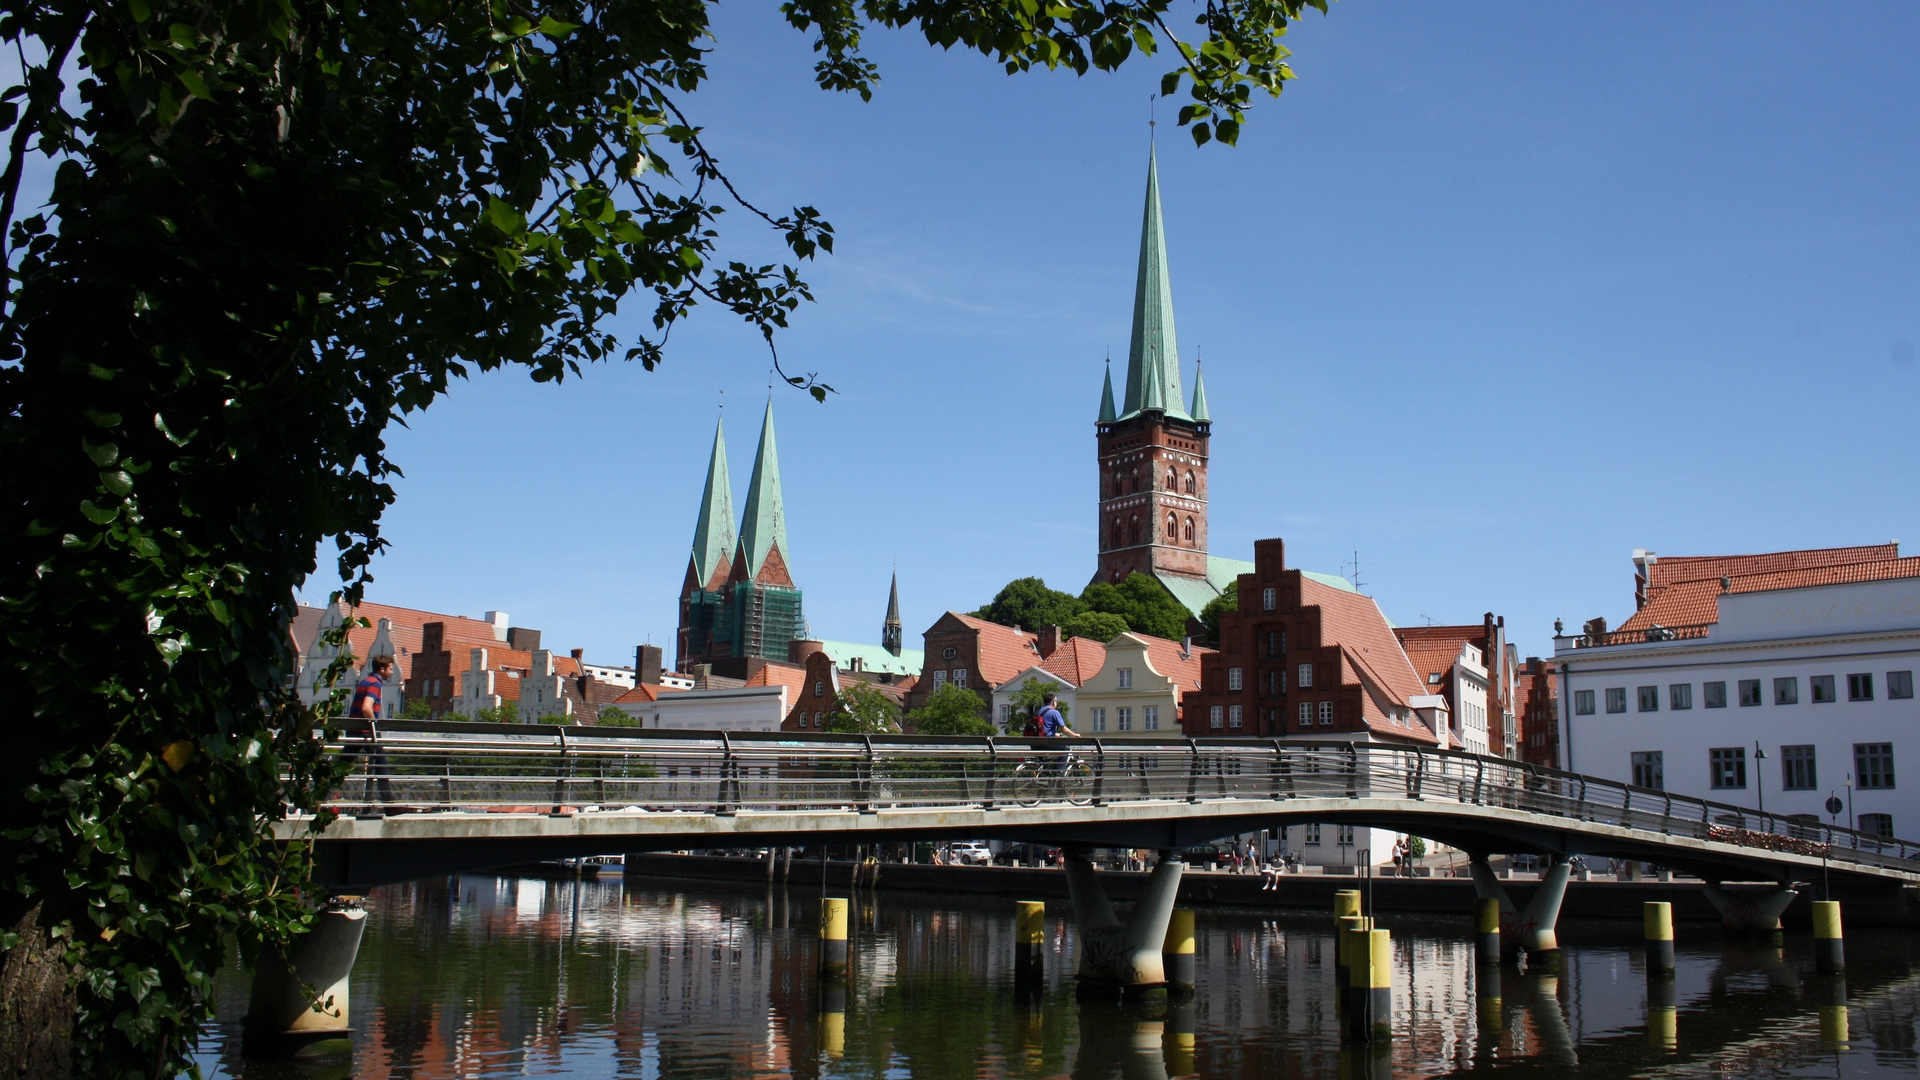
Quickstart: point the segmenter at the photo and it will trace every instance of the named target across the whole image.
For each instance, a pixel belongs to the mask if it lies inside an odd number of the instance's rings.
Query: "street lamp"
[[[1760,743],[1757,739],[1755,745],[1755,777],[1756,791],[1759,802],[1758,808],[1764,816],[1764,772],[1759,763],[1767,759]]]

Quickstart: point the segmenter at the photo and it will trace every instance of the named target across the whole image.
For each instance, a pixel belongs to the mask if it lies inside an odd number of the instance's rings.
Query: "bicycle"
[[[1076,755],[1068,753],[1055,762],[1044,758],[1028,758],[1015,768],[1013,775],[1015,800],[1021,805],[1031,807],[1048,797],[1080,806],[1088,805],[1092,801],[1093,769]]]

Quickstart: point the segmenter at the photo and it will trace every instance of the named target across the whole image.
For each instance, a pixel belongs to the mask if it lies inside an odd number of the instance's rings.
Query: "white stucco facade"
[[[641,728],[654,729],[720,731],[779,731],[789,708],[788,688],[783,685],[662,692],[655,701],[619,703],[613,706],[637,719]]]
[[[1842,801],[1837,823],[1907,837],[1920,835],[1920,699],[1913,698],[1913,675],[1920,670],[1920,577],[1729,594],[1718,596],[1718,621],[1701,637],[1582,647],[1573,635],[1556,638],[1559,722],[1566,769],[1784,815],[1812,815],[1829,822],[1825,803],[1831,796]]]
[[[995,723],[1003,730],[1015,735],[1020,733],[1026,721],[1026,714],[1015,706],[1015,699],[1029,679],[1037,682],[1042,688],[1056,693],[1069,727],[1075,727],[1081,721],[1077,707],[1077,688],[1064,678],[1037,665],[1027,668],[992,690],[992,712]]]
[[[1140,738],[1162,740],[1181,736],[1180,716],[1181,690],[1175,680],[1157,670],[1150,661],[1148,642],[1130,633],[1123,633],[1107,643],[1104,665],[1080,687],[1076,698],[1079,708],[1074,727],[1081,735],[1104,738]]]

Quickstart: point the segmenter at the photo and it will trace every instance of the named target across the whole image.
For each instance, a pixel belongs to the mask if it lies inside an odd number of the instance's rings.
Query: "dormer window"
[[[1118,689],[1131,689],[1133,685],[1133,670],[1129,667],[1117,668]]]

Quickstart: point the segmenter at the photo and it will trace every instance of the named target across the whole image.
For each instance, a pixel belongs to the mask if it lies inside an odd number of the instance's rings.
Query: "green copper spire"
[[[1197,422],[1210,422],[1210,416],[1208,411],[1202,371],[1197,361],[1195,388],[1192,401],[1191,418]]]
[[[727,566],[734,549],[736,525],[727,457],[724,440],[724,418],[716,426],[716,432],[692,548],[693,568],[698,588],[707,588],[717,568]]]
[[[1131,416],[1144,410],[1159,410],[1171,417],[1186,418],[1180,377],[1169,271],[1167,266],[1155,153],[1151,150],[1130,345],[1124,415]]]
[[[1101,404],[1097,423],[1104,424],[1115,422],[1117,418],[1112,385],[1110,363],[1105,373]]]
[[[757,575],[772,550],[777,547],[785,560],[788,548],[775,440],[772,402],[769,398],[749,486],[744,519],[740,532],[740,546],[746,557],[746,568],[749,576]]]

